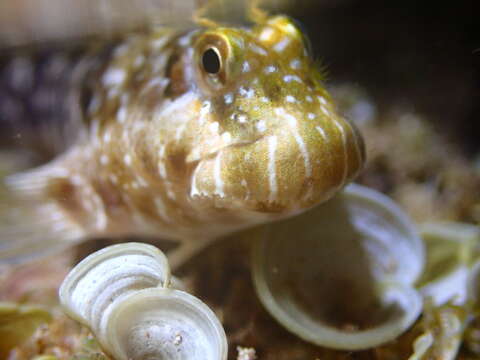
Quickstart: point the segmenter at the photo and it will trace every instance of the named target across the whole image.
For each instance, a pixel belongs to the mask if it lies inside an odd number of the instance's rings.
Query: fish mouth
[[[217,156],[219,153],[228,149],[239,149],[243,147],[250,146],[255,145],[253,144],[259,143],[267,137],[264,135],[259,135],[250,140],[239,140],[231,142],[227,144],[223,144],[220,146],[214,148],[209,151],[202,157],[197,159],[198,161],[207,160],[211,159]]]

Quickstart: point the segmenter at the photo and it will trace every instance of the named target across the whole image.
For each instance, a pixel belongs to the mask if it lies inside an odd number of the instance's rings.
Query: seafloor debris
[[[24,306],[13,303],[0,302],[0,358],[2,359],[6,358],[11,349],[22,344],[29,339],[38,327],[42,324],[48,323],[53,318],[49,312],[42,308],[31,306]]]
[[[238,346],[237,349],[238,354],[237,359],[238,360],[255,360],[257,359],[255,349],[251,348],[246,348]]]

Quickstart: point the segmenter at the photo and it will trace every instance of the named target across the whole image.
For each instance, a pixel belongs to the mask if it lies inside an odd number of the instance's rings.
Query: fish
[[[38,167],[7,176],[4,180],[4,194],[0,208],[0,264],[16,264],[50,254],[88,239],[103,237],[149,236],[176,241],[189,251],[233,232],[296,215],[326,201],[356,177],[365,163],[365,148],[363,138],[354,125],[339,114],[324,84],[324,78],[310,50],[308,40],[295,21],[283,14],[267,17],[248,26],[234,26],[210,23],[179,31],[173,28],[155,27],[125,35],[107,43],[98,42],[77,53],[55,59],[69,69],[50,96],[45,95],[38,107],[50,101],[63,110],[55,116],[61,118],[49,123],[47,134],[58,139],[50,161]],[[45,67],[52,55],[48,55],[43,62],[29,62],[28,57],[19,63],[27,69],[17,75],[16,87],[32,87],[32,76],[22,76],[27,71],[36,74],[33,63]],[[34,136],[41,138],[42,131],[35,131]],[[34,91],[24,101],[31,102]]]

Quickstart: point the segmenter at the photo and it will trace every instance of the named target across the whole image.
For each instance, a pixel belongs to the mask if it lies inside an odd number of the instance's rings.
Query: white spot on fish
[[[171,222],[171,220],[167,213],[167,209],[164,202],[160,197],[156,197],[154,201],[155,207],[157,211],[157,213],[163,220],[167,222]]]
[[[328,138],[323,128],[319,126],[314,127],[316,128],[316,129],[320,134],[325,141],[328,141]]]
[[[204,101],[202,104],[200,111],[200,115],[203,116],[204,116],[210,112],[211,106],[211,102],[209,101]]]
[[[308,113],[307,115],[308,119],[312,120],[316,118],[316,115],[313,113]]]
[[[236,117],[238,121],[238,122],[242,123],[246,123],[247,121],[247,116],[243,114],[241,114]]]
[[[119,108],[117,112],[117,121],[120,123],[124,123],[126,121],[127,117],[127,112],[126,108],[122,106],[122,107]]]
[[[239,94],[247,98],[253,98],[255,94],[254,90],[251,88],[244,88],[242,85],[239,89]]]
[[[297,29],[291,23],[287,23],[286,25],[285,23],[283,30],[289,33],[290,35],[295,36],[297,32]]]
[[[170,81],[169,80],[169,79],[161,77],[156,77],[149,81],[145,86],[143,90],[148,90],[151,88],[156,88],[163,89],[167,87]]]
[[[128,166],[130,166],[132,162],[131,156],[129,154],[125,154],[123,159],[125,164]]]
[[[256,123],[256,127],[258,131],[263,133],[264,132],[266,131],[266,124],[264,120],[261,120]]]
[[[196,31],[193,31],[183,36],[178,40],[178,44],[183,47],[186,47],[190,45],[192,36],[193,36]]]
[[[148,185],[148,184],[144,178],[140,176],[137,179],[137,180],[140,185],[140,186],[145,187],[149,186]]]
[[[154,49],[159,50],[165,46],[166,44],[170,39],[170,37],[168,36],[163,36],[156,39],[151,42],[151,45]]]
[[[251,69],[250,65],[248,61],[245,61],[242,66],[242,72],[246,73],[250,71]]]
[[[282,108],[276,108],[275,111],[276,114],[285,118],[290,126],[291,126],[293,135],[299,147],[301,153],[304,160],[306,177],[311,177],[312,171],[309,154],[303,139],[301,135],[299,134],[297,126],[297,119],[293,115],[289,114]]]
[[[97,194],[93,195],[92,197],[94,204],[95,202],[95,208],[96,228],[101,231],[105,229],[106,228],[107,220],[104,207],[102,202],[100,198]]]
[[[259,46],[253,43],[249,43],[251,44],[249,45],[251,50],[256,53],[263,56],[265,56],[269,53],[266,50]]]
[[[200,149],[198,147],[194,147],[191,151],[190,155],[188,157],[194,161],[199,159],[200,157]]]
[[[233,97],[232,93],[228,93],[224,95],[224,101],[226,105],[227,103],[227,105],[232,103],[233,101]]]
[[[301,66],[301,61],[298,59],[294,59],[290,62],[290,66],[291,68],[296,70],[300,68]]]
[[[292,81],[296,81],[297,82],[302,83],[302,80],[296,75],[285,75],[283,78],[284,82],[288,83]]]
[[[109,163],[109,159],[107,155],[103,154],[102,154],[100,158],[100,163],[103,165],[107,165]]]
[[[269,200],[272,201],[276,199],[277,193],[277,180],[276,175],[275,156],[277,145],[277,136],[270,136],[268,139],[268,167],[269,181],[270,191]]]
[[[307,95],[305,99],[306,99],[306,101],[311,103],[312,101],[313,103],[313,98],[309,95]]]
[[[319,101],[322,105],[326,105],[327,103],[325,98],[321,96],[317,96],[317,97]]]
[[[118,97],[120,93],[120,92],[118,87],[112,87],[114,88],[110,88],[107,93],[107,98],[111,100],[112,100]]]
[[[219,123],[217,122],[213,122],[209,124],[209,128],[211,132],[218,133],[219,127]]]
[[[320,107],[320,108],[323,113],[327,116],[330,117],[331,115],[331,113],[327,110],[329,109],[325,108],[322,104]]]
[[[232,138],[231,134],[229,133],[231,132],[224,132],[221,136],[221,137],[223,141],[223,142],[227,144],[231,142]]]
[[[170,53],[163,53],[153,58],[155,59],[150,60],[150,63],[153,63],[153,73],[161,75],[165,74],[164,73],[165,68],[167,64],[168,58],[169,60],[168,54]]]
[[[164,158],[166,149],[166,146],[164,145],[162,145],[159,150],[159,156],[160,158]]]
[[[268,65],[270,66],[265,67],[264,72],[268,74],[268,73],[272,73],[276,71],[277,71],[277,70],[276,66],[272,65]]]
[[[213,171],[215,186],[215,194],[221,196],[219,197],[223,197],[225,196],[224,189],[224,185],[223,181],[221,177],[221,158],[222,154],[223,153],[219,152],[216,157],[215,159]]]
[[[122,84],[125,80],[126,76],[126,72],[122,69],[116,68],[111,68],[105,72],[102,78],[103,84],[108,87],[113,86],[118,86]]]
[[[110,131],[106,131],[103,136],[103,139],[105,143],[109,143],[111,140],[111,135]]]
[[[290,43],[291,41],[291,39],[287,37],[284,37],[272,47],[277,52],[283,52]]]
[[[199,195],[203,195],[203,192],[199,191],[198,187],[197,186],[197,175],[203,163],[204,162],[199,162],[193,173],[191,180],[191,184],[190,197],[193,197]]]
[[[176,198],[176,194],[170,189],[168,189],[167,192],[168,199],[169,197],[171,200],[175,200]]]
[[[71,176],[71,180],[74,185],[79,186],[83,184],[84,182],[82,178],[82,177],[77,174]]]
[[[138,55],[135,59],[133,63],[134,68],[138,68],[142,66],[143,65],[145,61],[145,57],[142,55]]]
[[[177,127],[175,134],[175,141],[177,141],[177,142],[181,139],[182,135],[186,128],[187,123],[184,123]]]
[[[288,95],[285,97],[285,101],[290,103],[294,103],[297,102],[296,98],[290,95]]]
[[[204,124],[206,120],[206,116],[210,113],[211,109],[211,102],[207,100],[203,102],[201,107],[200,110],[199,122],[202,126]]]
[[[270,40],[274,33],[274,31],[271,27],[267,27],[260,33],[259,40],[263,42],[266,41]]]
[[[167,175],[166,166],[165,168],[165,164],[163,161],[159,163],[159,175],[164,179],[166,179]]]
[[[270,101],[271,100],[267,97],[264,96],[259,99],[264,103],[269,103]]]
[[[192,92],[188,92],[171,102],[166,102],[166,106],[161,109],[162,117],[167,118],[171,116],[175,117],[179,117],[188,110],[191,105],[192,99],[194,98],[194,94]]]

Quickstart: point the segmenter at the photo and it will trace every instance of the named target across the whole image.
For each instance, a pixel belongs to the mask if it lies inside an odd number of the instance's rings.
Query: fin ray
[[[42,196],[52,178],[47,168],[39,168],[27,172],[11,175],[1,184],[0,195],[0,264],[16,264],[42,257],[60,250],[80,241],[86,237],[86,231],[69,217],[58,203]]]

